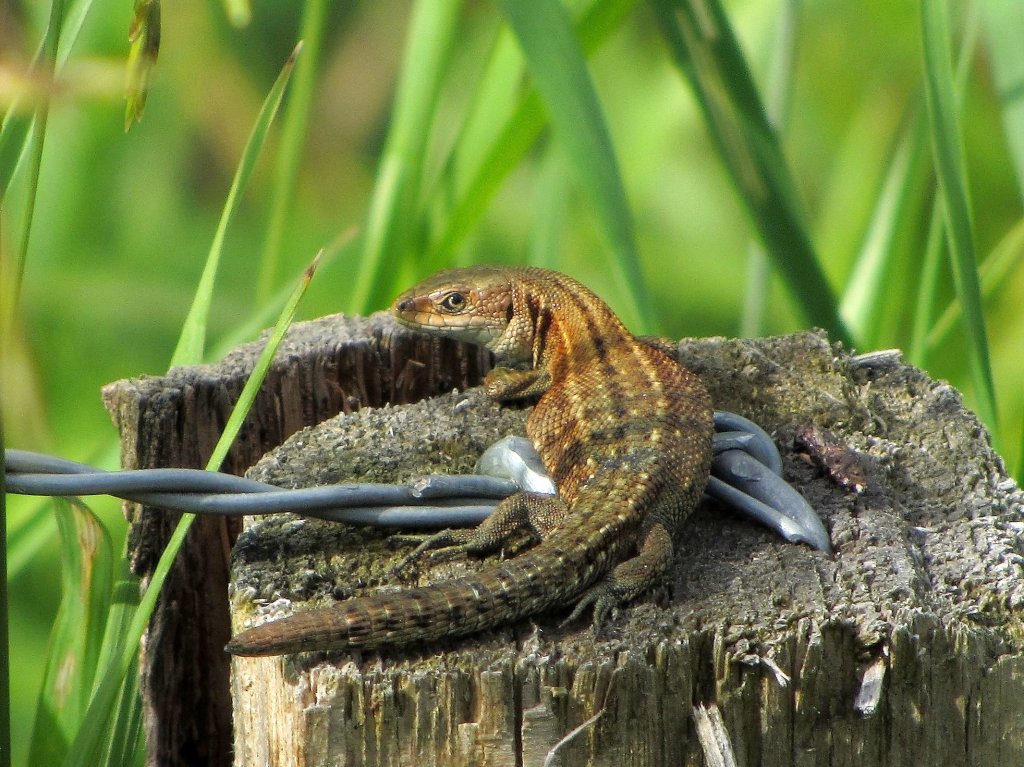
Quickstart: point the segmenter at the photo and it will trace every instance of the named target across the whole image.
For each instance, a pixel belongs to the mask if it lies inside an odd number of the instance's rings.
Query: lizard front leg
[[[542,394],[547,391],[551,384],[551,376],[545,369],[518,370],[505,367],[496,367],[487,373],[484,379],[484,387],[487,395],[498,401],[512,401]]]

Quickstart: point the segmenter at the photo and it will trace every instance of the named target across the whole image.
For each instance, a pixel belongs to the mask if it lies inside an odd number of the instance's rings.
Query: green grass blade
[[[6,535],[0,535],[0,648],[4,648],[0,655],[0,767],[11,767],[11,738],[10,715],[11,706],[9,654],[9,613]],[[6,458],[2,416],[2,407],[0,407],[0,531],[5,531],[7,526],[6,509]]]
[[[132,756],[139,746],[142,725],[141,716],[141,701],[138,684],[137,653],[134,653],[131,664],[115,700],[108,730],[105,735],[104,756],[100,764],[121,767],[132,763]],[[101,650],[99,669],[109,668],[119,655],[126,651],[124,638],[128,635],[139,604],[139,582],[128,567],[127,554],[119,559],[120,572],[115,584]]]
[[[491,115],[476,116],[475,111],[484,110],[503,93],[503,83],[493,81],[508,74],[496,64],[481,83],[482,94],[476,98],[457,147],[468,146],[465,151],[458,151],[454,160],[450,161],[440,183],[448,191],[431,196],[446,202],[447,208],[439,214],[440,225],[431,238],[424,265],[427,270],[436,269],[450,258],[480,219],[497,190],[508,175],[524,158],[546,125],[547,117],[536,89],[531,89],[518,102],[507,120],[499,124],[490,121]],[[576,27],[580,44],[588,56],[598,49],[620,25],[637,0],[598,0],[583,14]],[[490,135],[484,135],[481,124],[490,128]]]
[[[645,332],[652,330],[649,303],[646,299],[633,223],[612,142],[597,95],[588,71],[582,47],[576,37],[570,15],[559,0],[498,0],[503,12],[516,35],[525,56],[527,68],[547,110],[556,139],[585,195],[589,200],[611,250],[610,266],[618,282],[624,285],[627,302],[620,311],[626,324]]]
[[[0,126],[0,202],[4,199],[29,148],[33,118],[32,111],[26,108],[22,99],[16,97],[11,104]],[[92,7],[93,0],[76,0],[68,6],[59,31],[48,26],[39,50],[30,67],[30,72],[38,71],[46,52],[51,47],[53,34],[58,31],[60,39],[56,42],[57,47],[55,72],[60,73]]]
[[[1020,438],[1018,446],[1018,456],[1017,469],[1014,475],[1018,485],[1024,484],[1024,419],[1022,419],[1020,434]]]
[[[799,18],[799,0],[786,0],[782,3],[776,22],[775,37],[767,80],[765,106],[768,119],[776,131],[781,135],[788,120],[789,109],[792,98],[793,72],[796,53],[796,34]],[[760,240],[753,240],[749,245],[747,279],[740,326],[740,336],[745,337],[754,337],[762,335],[767,304],[771,272],[764,246]]]
[[[899,228],[918,191],[918,183],[926,167],[926,133],[923,121],[914,114],[890,157],[872,215],[851,274],[847,281],[840,306],[841,315],[855,337],[867,348],[875,348],[877,330],[883,303],[888,302],[890,297],[886,284],[894,258],[893,252]]]
[[[36,498],[28,508],[21,511],[16,518],[12,517],[7,528],[8,577],[13,581],[30,564],[40,551],[53,537],[55,533],[53,509],[48,498]],[[112,441],[109,446],[84,459],[86,463],[101,467],[117,467],[120,447]]]
[[[975,387],[979,414],[996,438],[997,434],[997,409],[976,262],[972,214],[968,191],[961,135],[957,122],[948,15],[946,3],[921,0],[920,6],[924,60],[925,89],[934,162],[944,211],[955,286],[963,307],[968,343],[968,353]]]
[[[68,59],[92,8],[94,0],[72,0],[66,7],[62,33],[58,43],[57,60],[57,72],[59,73]]]
[[[920,112],[923,105],[915,105],[890,160],[875,207],[852,272],[848,280],[841,305],[842,316],[866,348],[876,348],[882,341],[882,321],[902,313],[898,303],[891,301],[891,282],[897,265],[901,231],[915,214],[924,184],[931,184],[931,167],[926,149],[928,139],[927,124]],[[911,348],[923,355],[927,352],[917,344],[925,338],[920,332],[929,326],[935,295],[922,292],[925,286],[934,291],[938,286],[937,262],[929,259],[936,253],[933,231],[929,236],[923,269],[925,273],[919,281]],[[958,57],[955,84],[958,104],[965,89],[978,39],[979,26],[977,14],[972,13],[965,27]],[[941,218],[942,213],[939,207],[934,212]]]
[[[107,734],[102,758],[100,762],[101,767],[125,767],[134,763],[143,764],[137,757],[142,741],[143,722],[141,697],[139,692],[138,661],[136,656],[128,670],[114,706],[115,712],[110,730]]]
[[[457,0],[419,0],[414,7],[394,107],[394,115],[379,166],[376,182],[366,221],[363,253],[358,263],[353,292],[349,304],[352,311],[364,313],[381,307],[394,296],[396,279],[401,279],[401,271],[407,262],[412,239],[412,226],[416,218],[426,149],[443,74],[455,39],[455,30],[460,4]]]
[[[769,255],[808,321],[827,329],[834,339],[851,344],[851,335],[839,315],[836,297],[822,270],[799,205],[792,176],[777,137],[771,127],[743,55],[719,0],[707,0],[699,3],[688,0],[650,0],[660,28],[676,66],[692,86],[712,135]]]
[[[558,262],[558,255],[561,251],[562,235],[565,229],[567,202],[571,194],[568,175],[565,168],[564,155],[555,147],[550,145],[546,148],[540,175],[534,197],[532,221],[528,254],[528,263],[537,266],[548,266]]]
[[[448,206],[446,214],[450,212],[452,201],[463,199],[482,171],[497,146],[504,146],[503,137],[509,125],[516,121],[515,115],[528,97],[536,102],[530,112],[540,111],[535,89],[530,89],[526,97],[518,96],[523,73],[523,57],[515,37],[507,27],[503,27],[496,38],[486,65],[473,95],[462,127],[447,159],[441,181],[445,192],[428,195],[440,197]],[[576,32],[585,53],[588,57],[618,28],[637,0],[597,0],[588,6],[576,24]],[[545,123],[543,116],[530,132],[535,140]]]
[[[256,287],[256,303],[260,304],[267,300],[278,281],[278,263],[286,226],[295,192],[298,171],[304,146],[322,52],[327,0],[307,0],[304,7],[300,38],[303,42],[303,56],[296,66],[292,91],[284,113],[281,141],[278,150],[268,225]]]
[[[232,327],[226,335],[220,338],[212,350],[212,359],[220,359],[240,344],[251,341],[279,315],[289,298],[296,280],[302,277],[297,276],[268,300],[256,306],[252,314],[243,321]],[[358,229],[350,226],[321,251],[320,270],[326,270],[335,259],[339,258],[343,260],[352,255],[357,246]]]
[[[941,201],[936,197],[933,203],[919,281],[914,311],[909,357],[912,363],[923,368],[927,366],[929,353],[934,344],[929,343],[928,335],[935,309],[935,301],[945,256],[945,228]]]
[[[19,519],[17,524],[12,524],[7,535],[7,549],[8,557],[7,564],[9,577],[13,580],[32,562],[33,558],[45,544],[51,540],[54,532],[52,510],[47,499],[38,499],[31,509]]]
[[[16,99],[9,108],[0,127],[0,202],[4,199],[30,145],[33,122],[33,114],[26,110],[21,99]]]
[[[135,659],[139,642],[151,615],[166,577],[195,517],[190,514],[183,514],[155,568],[149,584],[123,636],[123,642],[104,669],[66,760],[65,767],[90,767],[96,763],[124,680]],[[315,272],[318,262],[316,258],[294,291],[254,367],[253,371],[246,383],[207,464],[207,470],[218,470],[254,401],[282,339]]]
[[[503,26],[497,36],[469,106],[463,123],[448,157],[440,180],[446,190],[442,198],[446,202],[464,197],[474,177],[493,146],[494,138],[501,133],[517,106],[523,74],[523,58],[515,39],[510,30]]]
[[[1020,219],[1006,234],[983,261],[979,270],[981,295],[983,300],[988,300],[1002,288],[1010,287],[1015,283],[1010,276],[1024,264],[1024,219]],[[934,348],[942,344],[960,320],[962,315],[962,305],[959,298],[955,298],[945,309],[928,334],[927,341],[929,347]]]
[[[36,719],[30,749],[29,764],[44,767],[58,764],[66,758],[68,746],[87,707],[97,667],[111,592],[113,553],[109,535],[98,519],[80,500],[53,499],[59,508],[56,515],[60,536],[62,571],[62,599],[50,638],[43,689],[38,702]]]
[[[1024,38],[1024,4],[1016,0],[986,0],[980,3],[988,46],[989,58],[1000,102],[1005,135],[1009,146],[1012,163],[1022,200],[1024,200],[1024,55],[1020,44]]]
[[[271,124],[277,112],[297,57],[302,47],[301,41],[293,51],[266,97],[248,140],[231,186],[204,268],[196,293],[171,360],[170,367],[202,362],[206,340],[206,330],[216,276],[221,258],[226,230],[236,210],[264,143]]]
[[[456,198],[429,247],[425,266],[430,270],[435,269],[455,251],[480,219],[501,183],[518,164],[534,144],[546,122],[546,116],[537,93],[531,93],[519,103],[514,113],[491,145],[476,172],[472,174],[464,193]]]
[[[7,293],[3,294],[4,287],[0,285],[0,305],[6,304],[6,315],[0,315],[0,335],[4,332],[17,314],[33,224],[43,150],[49,113],[50,99],[49,95],[43,97],[36,108],[33,120],[33,130],[25,136],[30,145],[28,152],[29,162],[28,190],[19,248],[15,254],[10,284],[6,287]],[[56,69],[57,50],[64,19],[64,0],[53,0],[39,59],[39,68],[46,80],[52,82]],[[17,164],[17,159],[8,156],[0,158],[5,166],[10,164],[12,173]],[[0,200],[5,192],[9,179],[0,178]]]

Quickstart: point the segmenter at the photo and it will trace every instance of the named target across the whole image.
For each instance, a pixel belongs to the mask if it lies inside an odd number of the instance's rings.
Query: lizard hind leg
[[[673,546],[671,536],[662,524],[654,524],[645,533],[637,555],[618,564],[603,578],[583,594],[565,623],[572,622],[585,612],[587,608],[593,606],[593,622],[595,626],[602,624],[614,608],[631,601],[658,582],[670,567],[673,556]]]

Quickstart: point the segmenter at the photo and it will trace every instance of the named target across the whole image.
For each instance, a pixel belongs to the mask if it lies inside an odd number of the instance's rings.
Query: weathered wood
[[[610,631],[598,636],[586,622],[563,627],[557,614],[476,637],[400,651],[322,654],[233,661],[236,765],[538,765],[566,734],[585,725],[556,750],[561,765],[700,765],[705,762],[693,719],[694,706],[716,704],[739,766],[1024,765],[1024,658],[1022,640],[1024,498],[956,392],[887,354],[866,361],[846,356],[817,334],[806,334],[753,341],[702,340],[682,344],[681,358],[704,377],[719,407],[745,414],[772,431],[783,447],[787,476],[823,515],[837,550],[834,558],[779,541],[766,531],[710,505],[696,512],[679,547],[678,564],[667,587],[619,615]],[[521,427],[523,412],[494,406],[475,392],[442,396],[406,407],[352,412],[300,433],[258,463],[249,476],[285,485],[357,480],[396,481],[430,471],[466,471],[487,442]],[[389,571],[400,554],[380,534],[281,515],[248,524],[235,546],[232,610],[234,627],[396,583]],[[861,497],[846,493],[788,449],[797,430],[811,421],[826,427],[861,456],[870,487]],[[456,559],[422,571],[419,583],[487,564]]]
[[[488,366],[486,355],[471,347],[409,334],[383,318],[365,320],[335,316],[295,326],[286,338],[256,404],[222,470],[239,474],[296,430],[344,411],[409,401],[477,381]],[[227,657],[222,648],[230,635],[227,594],[229,550],[240,525],[220,519],[197,519],[169,577],[143,643],[140,670],[150,765],[229,765],[232,760],[232,720]],[[204,467],[263,342],[242,346],[218,364],[174,369],[166,376],[123,380],[104,388],[104,402],[122,436],[122,464],[125,468]],[[126,514],[131,521],[130,548],[132,568],[146,582],[180,515],[126,503]]]

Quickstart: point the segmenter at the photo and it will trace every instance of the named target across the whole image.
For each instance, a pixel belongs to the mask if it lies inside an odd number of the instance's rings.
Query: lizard
[[[503,403],[538,397],[525,428],[557,487],[557,497],[519,491],[501,502],[491,516],[475,529],[446,531],[428,538],[409,558],[433,548],[452,547],[477,557],[492,554],[524,529],[540,540],[532,548],[464,577],[395,592],[358,596],[328,607],[301,612],[245,630],[233,638],[225,649],[236,655],[269,655],[312,650],[339,650],[399,646],[473,634],[559,607],[575,606],[566,623],[591,609],[595,625],[659,581],[673,562],[673,539],[699,499],[709,476],[713,431],[711,398],[697,376],[682,366],[659,342],[636,338],[598,296],[574,279],[558,272],[535,267],[477,267],[442,271],[398,296],[391,308],[397,321],[410,328],[482,345],[494,352],[498,363],[483,379],[487,395]]]

